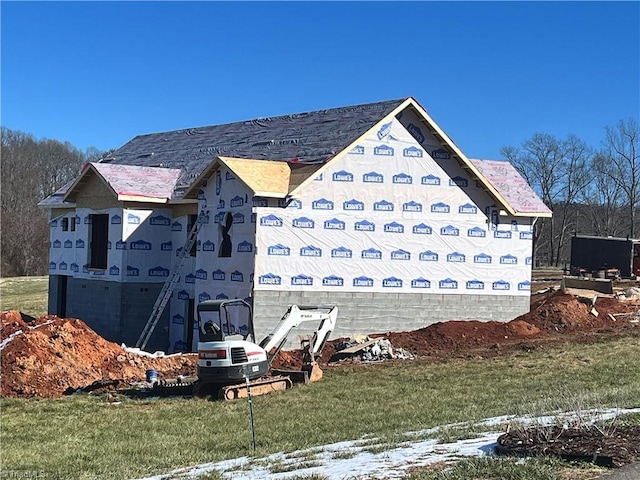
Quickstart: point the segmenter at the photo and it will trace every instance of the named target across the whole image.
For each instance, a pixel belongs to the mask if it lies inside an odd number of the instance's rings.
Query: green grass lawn
[[[47,314],[47,302],[48,280],[47,276],[39,277],[14,277],[0,278],[0,311],[11,310],[18,310],[34,317],[38,317]]]
[[[640,334],[624,338],[603,340],[591,345],[568,344],[551,349],[517,353],[489,359],[458,360],[437,364],[414,361],[402,363],[326,368],[323,381],[253,399],[258,457],[280,451],[290,452],[298,449],[371,435],[392,444],[405,433],[454,422],[472,422],[492,416],[508,414],[537,413],[549,407],[586,408],[592,405],[626,407],[638,406],[640,395]],[[47,479],[131,478],[168,471],[174,468],[252,454],[247,401],[223,402],[200,399],[171,399],[135,400],[124,397],[121,405],[109,405],[104,397],[84,395],[54,400],[0,399],[2,452],[0,471],[45,472]]]

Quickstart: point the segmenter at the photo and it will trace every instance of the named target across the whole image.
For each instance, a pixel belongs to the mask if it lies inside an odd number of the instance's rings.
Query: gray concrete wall
[[[530,307],[530,298],[526,296],[437,294],[405,294],[342,292],[292,292],[253,291],[254,322],[258,341],[275,327],[289,305],[338,305],[338,320],[331,338],[351,337],[357,334],[382,333],[392,331],[412,331],[440,321],[454,320],[509,321],[524,313],[528,312]],[[304,324],[292,332],[285,349],[299,348],[299,335],[307,335],[313,332],[317,325]]]
[[[93,279],[92,280],[69,278],[68,282],[67,317],[80,318],[100,335],[110,341],[134,347],[152,311],[155,302],[163,284],[119,283]],[[145,349],[147,351],[163,350],[167,352],[168,344],[168,324],[170,304],[165,310],[152,335]]]

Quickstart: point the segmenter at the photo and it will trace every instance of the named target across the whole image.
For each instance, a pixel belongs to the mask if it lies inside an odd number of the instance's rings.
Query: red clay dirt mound
[[[0,350],[0,397],[61,397],[67,389],[74,389],[90,385],[94,382],[107,379],[125,382],[144,381],[147,369],[156,369],[159,375],[174,377],[180,374],[191,374],[195,373],[196,355],[185,355],[156,358],[147,357],[128,352],[116,344],[105,340],[80,320],[71,318],[64,319],[51,315],[43,316],[27,324],[18,311],[1,312]]]
[[[160,378],[172,378],[178,375],[194,375],[196,370],[196,354],[157,358],[149,358],[125,351],[118,345],[102,338],[80,320],[46,316],[33,320],[15,311],[1,313],[0,357],[1,362],[0,395],[16,397],[61,397],[66,390],[89,386],[94,382],[106,379],[117,380],[124,384],[144,380],[146,369],[157,369]],[[612,317],[607,314],[635,313],[640,310],[639,302],[620,301],[616,298],[598,297],[595,305],[599,316],[590,313],[592,307],[580,301],[574,296],[558,292],[533,303],[530,312],[509,322],[452,321],[437,323],[412,332],[371,333],[370,337],[387,337],[394,348],[401,348],[421,357],[445,358],[475,354],[490,355],[500,351],[569,340],[589,341],[601,334],[623,334],[637,327],[629,321],[632,317]],[[272,365],[275,369],[298,370],[302,364],[302,351],[279,352]],[[327,343],[318,362],[322,365],[329,363],[339,344],[346,339],[338,339]]]

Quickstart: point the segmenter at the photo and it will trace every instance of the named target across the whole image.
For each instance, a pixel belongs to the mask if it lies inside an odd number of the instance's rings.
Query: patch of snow
[[[346,441],[310,448],[289,453],[280,452],[261,458],[244,457],[177,469],[167,473],[138,480],[165,480],[192,479],[213,471],[219,471],[224,478],[236,480],[280,480],[298,476],[317,474],[332,480],[361,480],[377,478],[400,479],[406,476],[409,468],[426,466],[440,462],[452,463],[462,458],[488,456],[493,454],[497,439],[503,431],[486,431],[475,438],[440,444],[437,439],[406,441],[379,453],[374,453],[369,449],[376,449],[375,438],[365,438],[354,441]],[[559,412],[555,414],[537,417],[508,415],[486,419],[474,424],[490,428],[514,422],[524,425],[542,425],[556,424],[560,418],[590,417],[594,420],[607,420],[623,414],[640,413],[640,408],[595,410],[576,412]],[[407,433],[406,437],[436,435],[438,431],[470,424],[466,423],[455,423]],[[276,469],[288,471],[272,472],[270,466]]]

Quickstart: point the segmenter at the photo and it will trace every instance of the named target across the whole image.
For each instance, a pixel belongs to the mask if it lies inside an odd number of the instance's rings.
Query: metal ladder
[[[171,274],[164,284],[155,303],[148,320],[136,344],[136,348],[144,349],[148,342],[173,293],[173,289],[180,277],[180,270],[188,256],[196,240],[199,228],[201,224],[201,214],[200,214],[188,234],[187,240]]]

